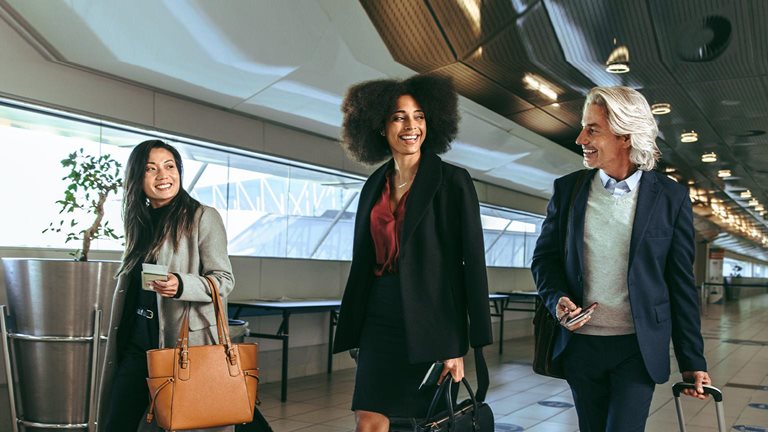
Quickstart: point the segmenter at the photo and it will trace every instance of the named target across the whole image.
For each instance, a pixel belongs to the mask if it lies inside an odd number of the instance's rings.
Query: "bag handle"
[[[216,319],[216,326],[219,339],[217,344],[224,345],[229,364],[230,374],[236,377],[240,372],[237,357],[237,352],[233,347],[231,341],[227,323],[224,317],[223,304],[215,280],[210,276],[205,276],[206,281],[209,286]],[[177,347],[180,353],[180,365],[182,369],[187,369],[189,365],[188,350],[190,304],[188,302],[184,309]]]
[[[449,415],[448,416],[449,426],[447,430],[451,430],[451,425],[455,423],[455,413],[451,388],[453,383],[453,379],[447,375],[434,395],[427,412],[426,421],[428,423],[435,413],[440,397],[444,396]],[[479,403],[466,378],[462,378],[461,382],[467,390],[469,397],[474,409],[472,414],[474,424],[477,424],[479,417]]]

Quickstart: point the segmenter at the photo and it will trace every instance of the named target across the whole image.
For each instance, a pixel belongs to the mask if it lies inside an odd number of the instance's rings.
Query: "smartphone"
[[[435,386],[438,384],[439,378],[444,368],[443,361],[435,361],[431,366],[425,375],[419,387],[421,389],[426,386]]]
[[[569,327],[582,321],[592,314],[599,303],[595,302],[590,305],[582,310],[579,314],[572,318],[566,320],[563,324],[564,326]]]

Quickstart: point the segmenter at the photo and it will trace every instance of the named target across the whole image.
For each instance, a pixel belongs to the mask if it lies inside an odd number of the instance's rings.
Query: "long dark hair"
[[[164,212],[155,230],[152,223],[148,199],[144,191],[144,181],[146,165],[152,149],[161,148],[169,151],[173,156],[179,175],[179,182],[182,183],[183,175],[183,165],[180,153],[172,146],[160,140],[149,140],[141,143],[134,148],[128,159],[124,181],[123,216],[126,243],[122,266],[119,274],[130,272],[133,268],[146,260],[155,260],[163,244],[168,239],[172,240],[174,251],[178,249],[181,238],[191,234],[195,213],[201,204],[187,193],[180,184],[178,193],[168,205],[168,211]]]

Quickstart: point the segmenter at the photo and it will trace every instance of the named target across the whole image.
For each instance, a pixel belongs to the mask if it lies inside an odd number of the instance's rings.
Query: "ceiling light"
[[[716,153],[712,152],[708,153],[702,154],[701,159],[702,162],[709,163],[715,162],[717,161],[717,157]]]
[[[663,115],[667,114],[671,112],[671,105],[668,103],[656,103],[651,106],[651,110],[652,114],[657,115]]]
[[[679,182],[679,180],[675,177],[671,175],[667,175],[667,177],[676,182]]]
[[[676,172],[676,169],[674,167],[668,166],[669,167],[665,167],[664,170],[665,173],[671,173]]]
[[[747,190],[746,191],[742,191],[740,194],[740,197],[744,199],[748,199],[752,197],[751,191]]]
[[[523,79],[523,82],[527,88],[538,91],[540,93],[544,96],[551,100],[556,101],[559,95],[547,84],[540,79],[531,74],[526,74]]]
[[[759,201],[757,199],[753,198],[748,202],[748,206],[752,207],[757,206],[759,205]]]
[[[717,176],[721,178],[724,178],[731,177],[731,171],[726,169],[724,170],[719,170]]]
[[[617,45],[617,41],[614,38],[614,45],[615,47],[609,56],[606,62],[606,72],[617,74],[625,73],[630,71],[629,64],[629,53],[628,48],[624,45]]]
[[[695,142],[698,141],[698,135],[695,131],[692,131],[688,132],[683,132],[680,137],[681,142],[687,143],[691,142]]]
[[[762,212],[764,210],[764,206],[762,205],[757,205],[754,210],[757,212]]]

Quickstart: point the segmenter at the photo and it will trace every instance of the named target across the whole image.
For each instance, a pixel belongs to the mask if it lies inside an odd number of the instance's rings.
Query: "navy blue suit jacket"
[[[680,371],[706,371],[706,362],[703,356],[703,342],[700,331],[699,298],[693,275],[694,249],[694,233],[691,202],[685,187],[654,171],[647,171],[642,174],[630,244],[627,283],[637,338],[646,368],[651,378],[658,384],[667,381],[670,374],[669,343],[672,339]],[[583,245],[586,207],[590,185],[598,170],[573,172],[556,180],[554,190],[533,256],[532,271],[538,291],[550,312],[555,315],[558,298],[567,295],[575,304],[583,306]],[[560,327],[553,356],[561,354],[569,342],[571,332]],[[580,185],[576,179],[583,175]],[[573,196],[574,188],[578,183],[578,188]]]

